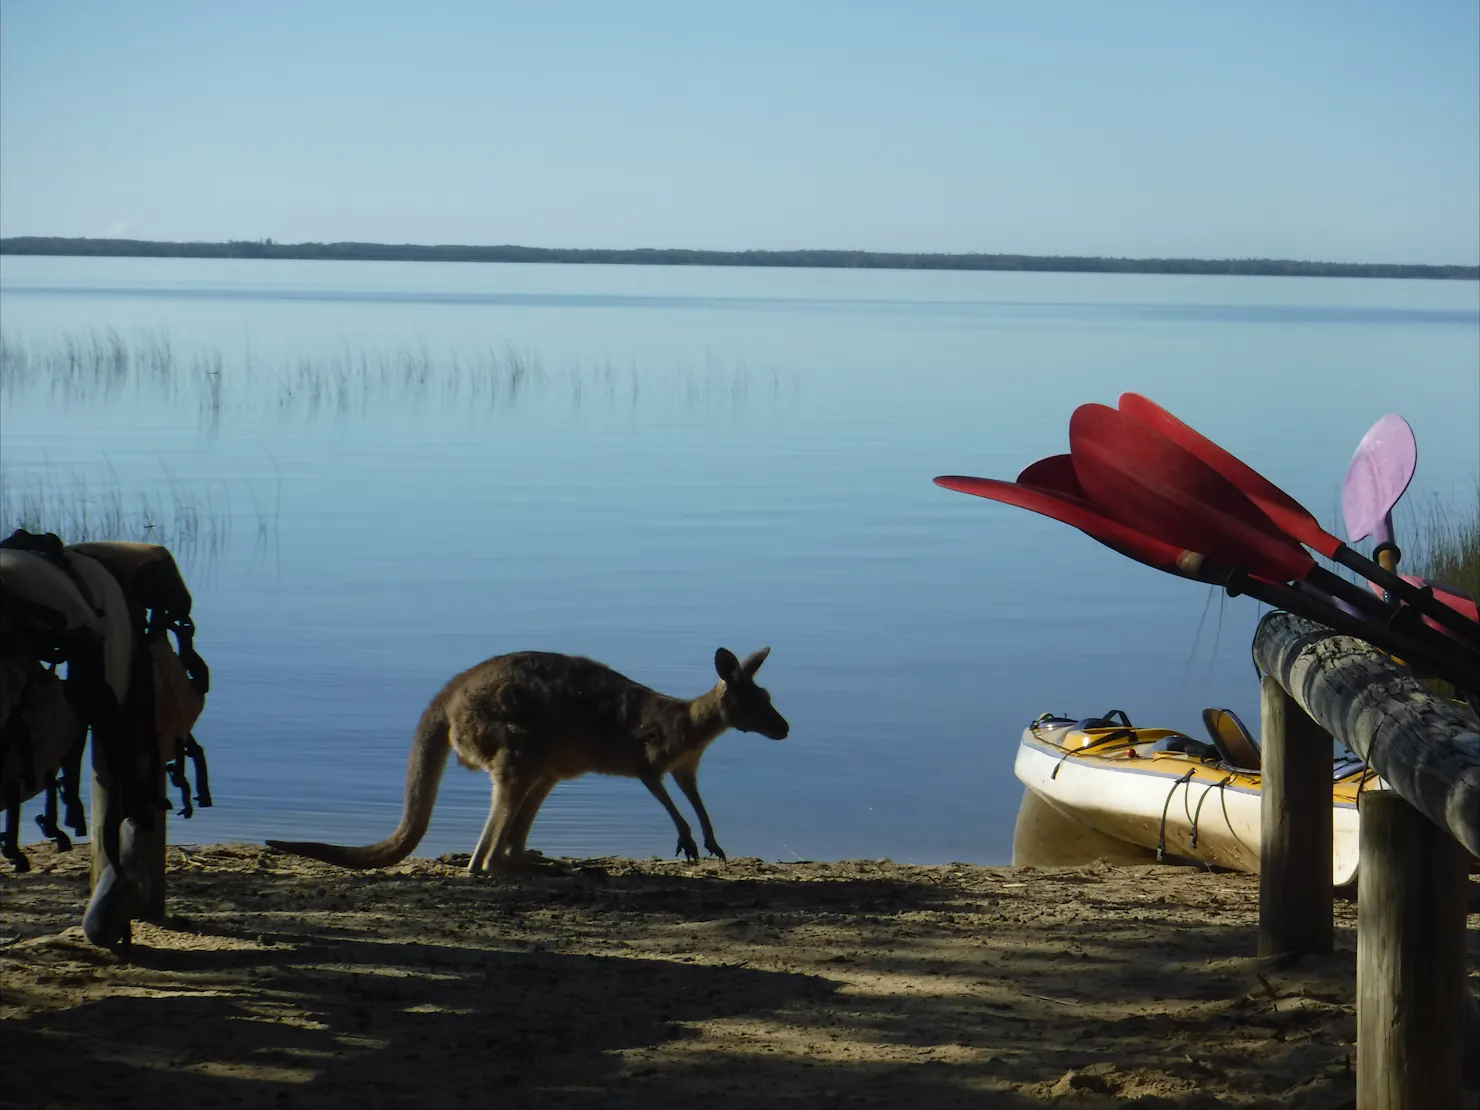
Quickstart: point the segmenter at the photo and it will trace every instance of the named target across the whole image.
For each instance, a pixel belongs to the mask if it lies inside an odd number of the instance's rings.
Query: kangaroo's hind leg
[[[558,781],[556,777],[548,775],[540,779],[527,793],[514,820],[509,836],[508,851],[511,859],[516,859],[527,855],[527,838],[538,811]]]
[[[539,780],[500,760],[500,765],[490,768],[492,791],[490,813],[468,865],[469,872],[489,871],[508,868],[522,861],[510,859],[509,846],[515,821],[526,798]]]
[[[491,796],[490,810],[479,838],[471,855],[467,867],[469,873],[475,874],[481,871],[488,856],[495,836],[499,802],[499,781],[491,770]]]
[[[491,787],[490,810],[468,864],[468,872],[475,873],[489,870],[501,832],[510,823],[514,808],[511,804],[509,775],[506,769],[489,768]]]

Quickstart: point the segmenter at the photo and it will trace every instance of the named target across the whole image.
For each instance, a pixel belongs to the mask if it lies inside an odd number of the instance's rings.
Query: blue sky
[[[1286,257],[1347,261],[1480,263],[1480,5],[1471,0],[1394,3],[917,2],[561,3],[200,2],[3,0],[0,4],[0,234],[484,243],[598,247],[825,248],[1142,256]]]

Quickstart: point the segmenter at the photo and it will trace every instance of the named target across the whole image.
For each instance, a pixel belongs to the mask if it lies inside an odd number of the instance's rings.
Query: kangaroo
[[[700,858],[690,827],[662,784],[663,775],[670,772],[699,817],[706,850],[725,860],[697,788],[697,767],[706,747],[729,728],[785,740],[790,728],[753,677],[771,650],[763,647],[742,661],[722,647],[713,658],[719,681],[710,691],[690,700],[665,696],[591,659],[547,652],[521,652],[494,657],[452,678],[423,711],[410,753],[402,818],[396,830],[382,842],[364,847],[267,840],[268,847],[344,867],[364,869],[389,866],[409,856],[426,833],[449,749],[466,768],[487,770],[493,787],[490,813],[468,864],[469,873],[535,866],[534,858],[526,852],[526,839],[541,804],[559,781],[592,772],[638,778],[662,805],[678,829],[678,848],[692,862]]]

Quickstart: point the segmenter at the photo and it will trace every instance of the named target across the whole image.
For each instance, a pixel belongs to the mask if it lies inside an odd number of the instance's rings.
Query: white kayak
[[[1014,840],[1014,864],[1082,863],[1108,857],[1114,862],[1169,857],[1257,874],[1260,864],[1261,796],[1258,747],[1231,710],[1209,709],[1203,714],[1212,741],[1198,740],[1176,730],[1134,727],[1120,710],[1106,717],[1077,720],[1044,714],[1023,730],[1014,771],[1027,789]],[[1352,755],[1332,759],[1333,883],[1343,887],[1356,879],[1359,851],[1358,792],[1388,787]]]

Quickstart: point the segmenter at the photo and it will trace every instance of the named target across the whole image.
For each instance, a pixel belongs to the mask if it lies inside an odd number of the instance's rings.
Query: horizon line
[[[1480,280],[1480,265],[1433,263],[1344,262],[1256,257],[1105,256],[1000,252],[881,251],[839,248],[760,249],[727,250],[673,247],[604,248],[460,244],[391,243],[357,240],[282,242],[269,238],[250,240],[166,240],[79,236],[13,236],[0,238],[0,255],[127,257],[192,257],[364,261],[414,261],[747,266],[791,268],[846,268],[1064,272],[1125,272],[1257,276],[1405,277]]]

